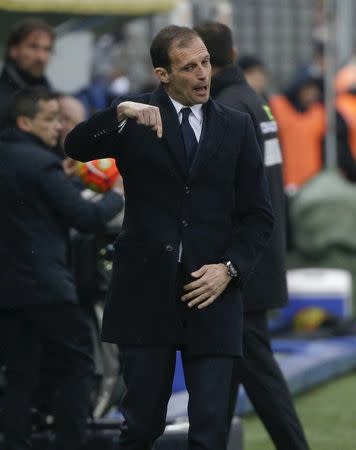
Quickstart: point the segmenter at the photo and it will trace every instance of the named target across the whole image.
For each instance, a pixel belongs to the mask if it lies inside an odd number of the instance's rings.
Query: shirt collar
[[[197,105],[190,106],[190,108],[193,114],[200,123],[202,123],[203,119],[203,113],[202,104],[195,104]],[[181,110],[181,109],[186,107],[187,106],[183,105],[171,97],[169,97],[172,103],[176,110],[176,111],[178,115]]]

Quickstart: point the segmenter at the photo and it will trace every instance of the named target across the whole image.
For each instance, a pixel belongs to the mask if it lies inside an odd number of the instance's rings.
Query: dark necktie
[[[186,157],[188,165],[188,168],[190,168],[194,160],[197,151],[198,143],[194,131],[189,122],[189,116],[191,112],[192,112],[190,108],[186,107],[181,109],[182,116],[181,129],[183,137],[186,153]]]

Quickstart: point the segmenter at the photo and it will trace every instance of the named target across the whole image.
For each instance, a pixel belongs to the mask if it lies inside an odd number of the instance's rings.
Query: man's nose
[[[37,52],[37,57],[38,61],[42,62],[43,63],[47,63],[49,57],[49,53],[47,49],[38,49]]]
[[[200,66],[199,68],[198,66],[197,76],[200,80],[204,80],[206,79],[208,75],[208,71],[202,66]]]
[[[56,120],[56,125],[55,127],[56,131],[60,132],[61,131],[63,130],[63,126],[60,120],[58,120],[57,122]]]

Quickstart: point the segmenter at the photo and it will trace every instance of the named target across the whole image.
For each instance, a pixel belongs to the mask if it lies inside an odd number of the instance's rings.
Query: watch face
[[[228,261],[225,263],[227,270],[227,272],[230,277],[234,277],[235,275],[235,271],[233,266],[231,262],[232,261]]]
[[[232,277],[237,277],[237,271],[231,262],[232,261],[228,261],[226,264],[228,271],[229,275]]]

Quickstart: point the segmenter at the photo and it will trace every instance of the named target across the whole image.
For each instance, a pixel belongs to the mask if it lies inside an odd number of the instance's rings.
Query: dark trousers
[[[122,430],[119,443],[119,450],[150,450],[154,442],[164,431],[166,419],[167,405],[171,394],[175,365],[176,350],[172,347],[138,347],[120,346],[121,365],[127,390],[120,408],[125,418],[125,425]],[[182,360],[186,384],[189,395],[188,413],[190,425],[188,436],[188,450],[225,450],[227,443],[229,393],[233,361],[233,357],[220,357],[192,356],[182,349]]]
[[[302,426],[298,418],[291,395],[283,375],[273,355],[270,343],[267,320],[265,312],[245,313],[243,335],[243,347],[244,357],[234,365],[231,388],[230,401],[230,422],[234,413],[239,384],[243,385],[250,400],[268,432],[277,450],[305,450],[309,449]]]
[[[30,306],[22,309],[0,310],[0,354],[5,364],[7,383],[4,395],[2,416],[0,421],[5,441],[5,450],[23,450],[31,448],[31,417],[30,412],[33,394],[38,381],[44,346],[51,353],[51,358],[55,363],[56,380],[57,382],[55,400],[56,434],[56,450],[78,450],[85,441],[86,423],[90,406],[90,395],[93,384],[93,364],[91,354],[91,344],[88,324],[77,304],[64,303]]]

